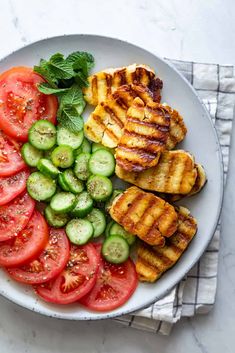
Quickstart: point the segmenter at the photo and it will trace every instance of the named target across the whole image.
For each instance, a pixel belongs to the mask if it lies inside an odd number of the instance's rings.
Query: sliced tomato
[[[29,169],[26,169],[14,175],[6,177],[0,177],[0,206],[4,205],[12,200],[20,194],[26,189],[26,185],[27,177],[28,179],[30,173]]]
[[[100,258],[99,254],[91,243],[83,246],[72,246],[70,252],[70,257],[66,267],[58,277],[54,280],[38,286],[35,288],[38,295],[49,302],[60,304],[68,304],[77,301],[89,292],[95,284]]]
[[[34,122],[40,119],[46,119],[54,123],[56,122],[56,114],[58,106],[57,98],[52,95],[45,95],[39,92],[37,88],[37,85],[46,81],[41,76],[34,72],[32,68],[26,67],[14,67],[0,75],[0,128],[8,135],[20,141],[26,141],[28,137],[28,130]]]
[[[5,205],[0,206],[0,242],[8,240],[15,237],[20,232],[25,228],[31,217],[35,207],[35,201],[25,192],[14,199]]]
[[[96,283],[92,290],[85,296],[80,300],[80,303],[92,310],[97,311],[109,311],[117,308],[124,304],[131,296],[134,292],[138,284],[138,280],[134,264],[130,258],[125,263],[117,265],[111,264],[103,259],[101,259]],[[97,246],[97,250],[99,250],[99,246]]]
[[[24,264],[39,255],[42,251],[48,242],[49,232],[47,224],[44,218],[38,211],[34,211],[34,212],[26,227],[15,237],[11,240],[7,242],[0,244],[0,265],[6,267],[14,266],[18,266]]]
[[[44,283],[56,277],[65,267],[69,259],[70,255],[70,244],[64,230],[60,229],[51,228],[49,238],[47,243],[44,249],[40,255],[36,259],[31,262],[20,267],[14,268],[8,268],[8,274],[16,280],[23,283],[30,284],[39,284]],[[1,263],[1,257],[0,260]]]
[[[7,136],[4,132],[0,130],[0,176],[10,176],[18,172],[27,167],[21,156],[20,150],[21,146],[22,145],[11,138]]]

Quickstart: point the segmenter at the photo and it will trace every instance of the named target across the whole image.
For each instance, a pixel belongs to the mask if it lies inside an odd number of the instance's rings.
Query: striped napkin
[[[213,238],[207,249],[197,264],[192,269],[183,280],[174,287],[169,294],[146,309],[136,312],[131,315],[127,315],[113,319],[131,327],[165,335],[169,335],[172,327],[181,317],[189,317],[198,314],[206,314],[211,310],[214,304],[215,300],[217,281],[217,272],[220,230],[220,221]],[[235,102],[235,77],[233,73],[233,66],[225,66],[221,65],[179,61],[167,60],[171,63],[179,70],[194,87],[198,93],[202,101],[208,110],[212,120],[217,130],[222,151],[224,166],[224,171],[225,181],[228,172],[230,139],[232,128],[234,104]]]

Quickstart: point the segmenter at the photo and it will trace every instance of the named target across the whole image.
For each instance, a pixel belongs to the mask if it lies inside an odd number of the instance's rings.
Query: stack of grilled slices
[[[184,197],[194,195],[202,189],[206,182],[206,175],[202,166],[194,161],[194,157],[187,151],[174,149],[186,136],[187,130],[182,117],[178,112],[161,101],[161,91],[163,84],[152,69],[145,65],[134,64],[125,67],[105,70],[89,77],[89,85],[84,91],[85,100],[96,108],[90,115],[85,125],[85,134],[91,141],[102,144],[106,147],[115,148],[116,172],[117,177],[133,185],[122,194],[115,198],[110,209],[110,214],[113,219],[124,227],[126,231],[135,235],[141,240],[138,244],[136,268],[140,280],[151,282],[156,280],[178,260],[197,231],[197,223],[188,210],[182,207],[171,206],[170,202],[177,201]]]

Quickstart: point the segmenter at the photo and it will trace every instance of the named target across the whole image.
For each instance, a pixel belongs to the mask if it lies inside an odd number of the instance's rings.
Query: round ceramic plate
[[[188,134],[180,147],[192,153],[198,162],[204,166],[208,177],[208,181],[205,187],[198,195],[181,201],[180,204],[189,208],[192,214],[198,221],[198,232],[185,253],[175,266],[165,274],[155,284],[139,284],[134,294],[125,305],[109,313],[99,313],[88,311],[76,304],[66,306],[50,305],[37,298],[31,288],[14,282],[1,270],[0,275],[0,293],[12,301],[22,306],[45,315],[67,319],[88,320],[109,318],[132,312],[148,306],[163,296],[178,282],[183,278],[203,253],[214,233],[218,220],[222,203],[223,189],[223,178],[221,154],[217,136],[208,113],[203,106],[189,83],[172,67],[163,60],[147,51],[131,44],[115,39],[89,35],[71,35],[42,40],[18,50],[3,59],[0,63],[0,72],[4,71],[13,66],[23,65],[32,66],[38,63],[41,58],[48,58],[57,51],[66,55],[74,51],[80,50],[91,52],[95,58],[95,72],[110,67],[119,67],[134,63],[146,64],[153,68],[159,77],[163,80],[164,86],[162,93],[162,100],[179,111],[182,115],[188,129]]]

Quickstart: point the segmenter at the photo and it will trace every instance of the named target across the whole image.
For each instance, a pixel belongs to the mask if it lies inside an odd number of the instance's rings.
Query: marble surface
[[[125,39],[149,49],[162,56],[172,58],[226,64],[235,64],[234,34],[235,30],[235,0],[167,0],[115,0],[67,0],[66,2],[57,0],[0,0],[0,57],[23,45],[44,37],[68,33],[96,33]],[[18,353],[85,352],[135,352],[166,353],[174,351],[178,353],[222,353],[233,353],[235,344],[235,307],[234,303],[235,285],[235,239],[234,235],[235,223],[235,190],[234,186],[235,168],[235,142],[232,145],[230,171],[226,188],[222,219],[222,234],[219,269],[219,278],[216,304],[211,314],[182,320],[176,325],[170,337],[164,337],[124,327],[111,321],[90,323],[78,322],[68,322],[61,320],[49,319],[28,311],[0,298],[0,353]]]

